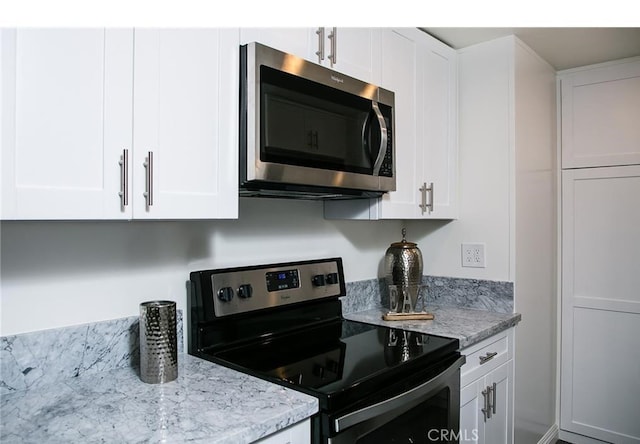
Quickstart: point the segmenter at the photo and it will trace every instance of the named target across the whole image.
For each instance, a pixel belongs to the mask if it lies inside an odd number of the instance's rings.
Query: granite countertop
[[[434,320],[428,320],[384,321],[381,316],[389,310],[378,308],[370,309],[343,315],[346,319],[407,330],[455,338],[459,339],[461,349],[470,346],[517,324],[521,319],[521,315],[517,313],[499,313],[477,309],[463,308],[448,306],[431,306],[429,312],[434,314]]]
[[[140,442],[249,443],[309,417],[318,411],[318,399],[299,392],[240,373],[187,354],[179,354],[179,378],[166,384],[147,384],[142,382],[134,368],[123,368],[71,378],[33,390],[25,390],[2,395],[0,402],[1,413],[0,440],[4,443],[69,443]]]

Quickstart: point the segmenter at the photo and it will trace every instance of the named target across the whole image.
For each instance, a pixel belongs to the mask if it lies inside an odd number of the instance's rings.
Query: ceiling
[[[431,27],[422,29],[452,47],[457,49],[508,35],[514,34],[555,68],[561,70],[619,59],[634,56],[640,56],[640,28],[623,27],[609,28],[602,27],[582,28],[539,27],[535,28],[523,27],[518,28],[458,27]]]

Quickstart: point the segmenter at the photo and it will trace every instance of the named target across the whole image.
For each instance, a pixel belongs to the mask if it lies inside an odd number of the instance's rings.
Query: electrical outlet
[[[484,244],[462,244],[462,267],[468,267],[485,268],[485,248]]]

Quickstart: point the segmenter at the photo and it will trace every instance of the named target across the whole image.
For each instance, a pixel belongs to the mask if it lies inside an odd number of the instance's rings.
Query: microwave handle
[[[377,102],[372,101],[372,108],[377,118],[379,124],[380,130],[380,147],[377,158],[374,164],[373,172],[373,176],[379,176],[380,169],[384,160],[386,154],[387,148],[387,144],[388,140],[386,123],[382,114],[380,110]]]

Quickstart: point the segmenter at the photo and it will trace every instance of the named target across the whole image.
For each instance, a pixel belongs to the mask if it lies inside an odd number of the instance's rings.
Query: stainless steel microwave
[[[240,196],[288,197],[316,199],[338,199],[380,196],[386,192],[395,190],[394,93],[372,84],[361,81],[290,54],[284,53],[258,43],[250,43],[240,47]]]

